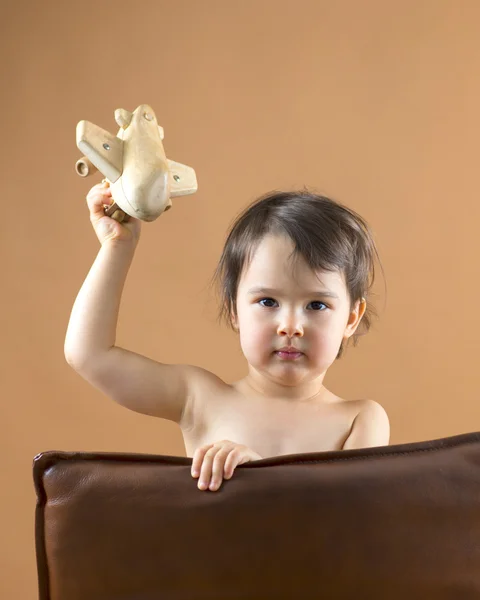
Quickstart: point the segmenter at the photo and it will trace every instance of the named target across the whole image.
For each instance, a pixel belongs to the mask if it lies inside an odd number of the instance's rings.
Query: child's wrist
[[[102,252],[109,254],[113,254],[116,256],[120,255],[129,258],[133,257],[134,252],[135,252],[138,240],[120,240],[113,238],[104,241],[101,246]]]

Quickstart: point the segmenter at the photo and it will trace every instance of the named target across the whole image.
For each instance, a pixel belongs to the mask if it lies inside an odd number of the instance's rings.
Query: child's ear
[[[238,320],[235,314],[232,311],[230,318],[231,318],[231,322],[233,329],[237,332],[239,331],[238,322]]]
[[[361,299],[356,302],[354,307],[350,313],[346,328],[344,337],[350,337],[356,330],[365,312],[366,308],[366,300],[363,296]]]

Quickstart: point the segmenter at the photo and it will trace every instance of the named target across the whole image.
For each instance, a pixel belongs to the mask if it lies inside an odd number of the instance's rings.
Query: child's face
[[[336,272],[313,272],[301,256],[289,259],[294,247],[289,237],[268,235],[260,243],[249,265],[242,275],[237,292],[237,317],[232,317],[234,325],[238,328],[242,350],[251,368],[269,379],[285,385],[296,385],[312,381],[325,373],[336,357],[343,339],[352,335],[357,327],[365,310],[365,303],[358,303],[351,309],[343,274]],[[299,349],[302,354],[299,358],[287,359],[277,354],[278,349],[290,345]],[[269,288],[271,291],[252,291],[259,288]]]

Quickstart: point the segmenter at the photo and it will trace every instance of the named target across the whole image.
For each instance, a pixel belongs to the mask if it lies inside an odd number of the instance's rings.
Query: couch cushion
[[[45,452],[34,459],[34,479],[37,493],[36,544],[40,600],[217,600],[239,599],[284,600],[335,599],[380,600],[480,599],[480,432],[436,440],[361,450],[291,455],[261,460],[238,467],[232,479],[215,492],[200,491],[190,473],[191,459],[180,457],[114,453]]]

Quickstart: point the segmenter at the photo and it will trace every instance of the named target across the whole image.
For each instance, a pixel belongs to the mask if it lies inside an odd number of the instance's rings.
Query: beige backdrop
[[[145,227],[126,287],[120,316],[118,344],[164,362],[188,362],[210,369],[228,381],[240,377],[246,368],[234,334],[215,325],[215,300],[207,288],[229,224],[247,203],[268,190],[306,185],[346,203],[366,217],[374,229],[386,273],[387,297],[380,273],[376,287],[380,319],[368,336],[327,374],[326,385],[346,398],[369,397],[381,402],[390,415],[393,443],[437,438],[480,429],[478,313],[478,160],[480,88],[480,3],[475,0],[225,1],[71,2],[4,2],[1,24],[2,186],[1,246],[2,250],[1,439],[3,454],[1,507],[0,598],[37,598],[33,528],[35,499],[31,473],[33,455],[50,449],[121,451],[184,455],[183,441],[177,425],[136,414],[116,405],[87,384],[67,366],[63,354],[64,335],[73,301],[98,249],[85,206],[85,193],[101,176],[83,180],[75,174],[75,123],[84,118],[116,133],[113,110],[151,103],[165,132],[166,155],[196,168],[200,189],[195,196],[176,199],[172,211]]]

